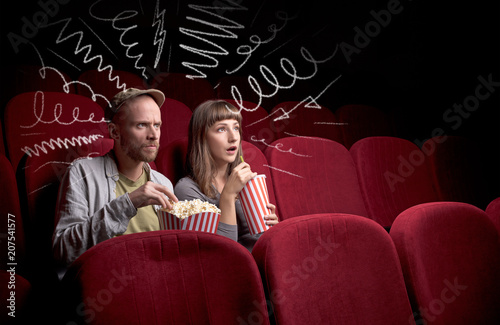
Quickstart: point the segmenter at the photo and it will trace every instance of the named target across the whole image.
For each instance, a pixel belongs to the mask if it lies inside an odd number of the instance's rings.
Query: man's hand
[[[169,199],[173,200],[174,202],[178,202],[178,200],[174,194],[165,186],[149,181],[146,184],[140,187],[136,190],[128,194],[134,206],[138,209],[145,206],[152,205],[161,205],[163,208],[170,209],[172,208],[171,202],[170,204]]]

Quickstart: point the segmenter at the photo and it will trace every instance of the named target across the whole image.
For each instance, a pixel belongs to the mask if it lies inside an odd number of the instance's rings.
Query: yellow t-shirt
[[[156,230],[160,230],[158,218],[156,213],[152,205],[148,206],[142,207],[137,210],[137,214],[131,218],[129,224],[125,233],[122,234],[128,234]],[[129,179],[125,176],[120,173],[118,182],[116,184],[116,193],[117,197],[133,191],[145,184],[150,179],[148,174],[144,169],[142,174],[137,181],[133,181]]]

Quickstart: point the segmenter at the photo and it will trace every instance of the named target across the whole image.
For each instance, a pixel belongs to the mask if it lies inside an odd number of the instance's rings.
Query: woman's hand
[[[246,163],[242,163],[235,167],[229,176],[220,196],[219,205],[221,212],[220,222],[232,225],[237,225],[236,215],[235,202],[237,196],[249,180],[256,176],[257,173],[252,172],[250,166]]]
[[[278,224],[279,222],[277,215],[275,213],[276,209],[275,205],[269,203],[267,206],[267,208],[271,210],[271,214],[264,216],[264,219],[266,223],[266,225],[271,226]]]
[[[239,193],[250,179],[254,178],[258,174],[251,171],[250,165],[246,163],[241,163],[235,167],[229,176],[221,194],[221,197],[223,194],[230,196],[234,199]]]

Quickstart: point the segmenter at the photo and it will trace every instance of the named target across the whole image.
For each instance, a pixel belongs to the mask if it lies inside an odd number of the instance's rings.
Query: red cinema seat
[[[271,304],[270,315],[277,324],[373,324],[387,325],[414,324],[400,264],[393,242],[387,232],[374,221],[364,217],[347,214],[318,214],[298,217],[286,220],[264,232],[254,247],[252,253],[257,263]]]
[[[486,213],[495,226],[500,236],[500,197],[499,197],[490,202],[485,210]]]
[[[109,100],[113,98],[117,93],[127,88],[147,89],[148,85],[141,76],[135,73],[115,69],[111,70],[107,69],[100,71],[94,69],[83,72],[78,78],[77,90],[79,94],[92,99],[98,103],[100,107],[104,109],[109,104]]]
[[[240,110],[242,117],[242,130],[243,140],[251,143],[256,146],[261,150],[264,151],[270,143],[276,139],[275,133],[269,118],[268,113],[262,106],[258,106],[256,103],[248,101],[243,101],[241,105],[232,99],[223,99],[225,100],[233,105]]]
[[[385,227],[389,229],[397,215],[406,209],[417,204],[435,201],[440,201],[433,186],[425,155],[416,145],[407,140],[393,137],[368,137],[358,141],[351,147],[350,152],[355,164],[360,184],[361,190],[369,217]]]
[[[270,117],[273,119],[284,118],[274,122],[274,126],[276,130],[278,139],[291,136],[309,136],[325,138],[341,143],[343,143],[341,131],[341,125],[333,112],[326,107],[313,102],[286,101],[278,104],[271,110]]]
[[[185,137],[180,139],[175,140],[165,145],[161,145],[157,156],[155,162],[158,171],[164,175],[175,185],[177,181],[186,176],[185,171],[185,165],[188,143],[188,139],[189,138]]]
[[[74,145],[93,142],[108,135],[107,124],[104,120],[104,112],[97,104],[88,98],[79,95],[51,92],[31,92],[18,95],[9,101],[6,108],[4,117],[6,141],[9,158],[15,170],[23,155],[40,156],[58,148],[67,148]]]
[[[341,129],[344,146],[349,149],[355,142],[363,138],[374,136],[394,136],[395,134],[388,116],[380,110],[372,106],[364,105],[343,105],[334,112],[340,124],[339,128]]]
[[[179,101],[183,103],[193,111],[198,105],[207,100],[214,99],[215,97],[214,91],[212,85],[206,79],[196,78],[193,79],[187,78],[188,74],[178,73],[161,73],[156,75],[150,83],[151,88],[154,88],[162,91],[167,98],[171,98]]]
[[[500,260],[498,234],[493,224],[482,210],[469,204],[454,202],[435,202],[415,206],[404,211],[396,218],[390,231],[401,261],[406,284],[416,319],[419,324],[500,324],[500,277]]]
[[[32,284],[37,285],[41,282],[45,286],[49,275],[55,279],[58,266],[53,263],[52,242],[52,237],[55,224],[55,211],[60,183],[69,165],[76,159],[84,157],[94,157],[104,155],[113,147],[113,140],[107,138],[88,144],[49,151],[45,155],[26,157],[26,161],[21,163],[23,173],[21,178],[24,195],[21,199],[24,204],[24,213],[27,217],[27,246],[28,262],[31,266],[31,276],[37,280]]]
[[[321,138],[288,137],[276,141],[264,152],[269,163],[276,199],[277,207],[282,219],[286,219],[301,215],[333,212],[346,213],[367,216],[354,164],[350,155],[346,148],[337,142]]]
[[[195,231],[171,230],[139,233],[117,237],[103,242],[91,248],[83,254],[72,264],[63,281],[68,293],[68,300],[72,305],[67,310],[80,316],[80,320],[88,324],[113,324],[128,323],[149,325],[154,324],[239,324],[257,320],[262,324],[269,324],[264,293],[258,269],[251,255],[244,247],[229,239],[218,235]],[[85,304],[88,299],[95,299],[96,305]],[[82,310],[77,306],[84,306],[83,312],[77,312]]]
[[[171,98],[166,98],[164,103],[161,108],[161,113],[162,123],[160,139],[160,147],[164,146],[173,141],[188,136],[189,127],[189,123],[193,112],[183,103]]]
[[[6,156],[7,153],[5,149],[4,137],[3,126],[3,122],[4,121],[0,120],[0,155],[2,155]]]
[[[483,156],[480,151],[477,144],[467,138],[456,136],[441,136],[431,138],[422,144],[422,151],[428,155],[428,160],[434,184],[436,188],[440,200],[462,202],[472,204],[482,209],[491,201],[492,197],[489,195],[485,168],[482,160]]]
[[[18,271],[23,265],[25,254],[25,234],[17,185],[15,173],[10,162],[5,156],[0,154],[0,218],[0,248],[2,252],[0,260],[0,268],[4,269],[9,261],[19,264]]]

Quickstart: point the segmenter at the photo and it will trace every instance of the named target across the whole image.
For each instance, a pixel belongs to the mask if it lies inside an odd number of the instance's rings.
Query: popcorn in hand
[[[174,215],[181,219],[185,219],[185,218],[195,214],[206,212],[211,212],[220,214],[221,213],[220,209],[216,206],[208,202],[201,201],[200,199],[195,199],[190,201],[186,200],[177,202],[169,201],[173,205],[173,209],[160,209]]]

